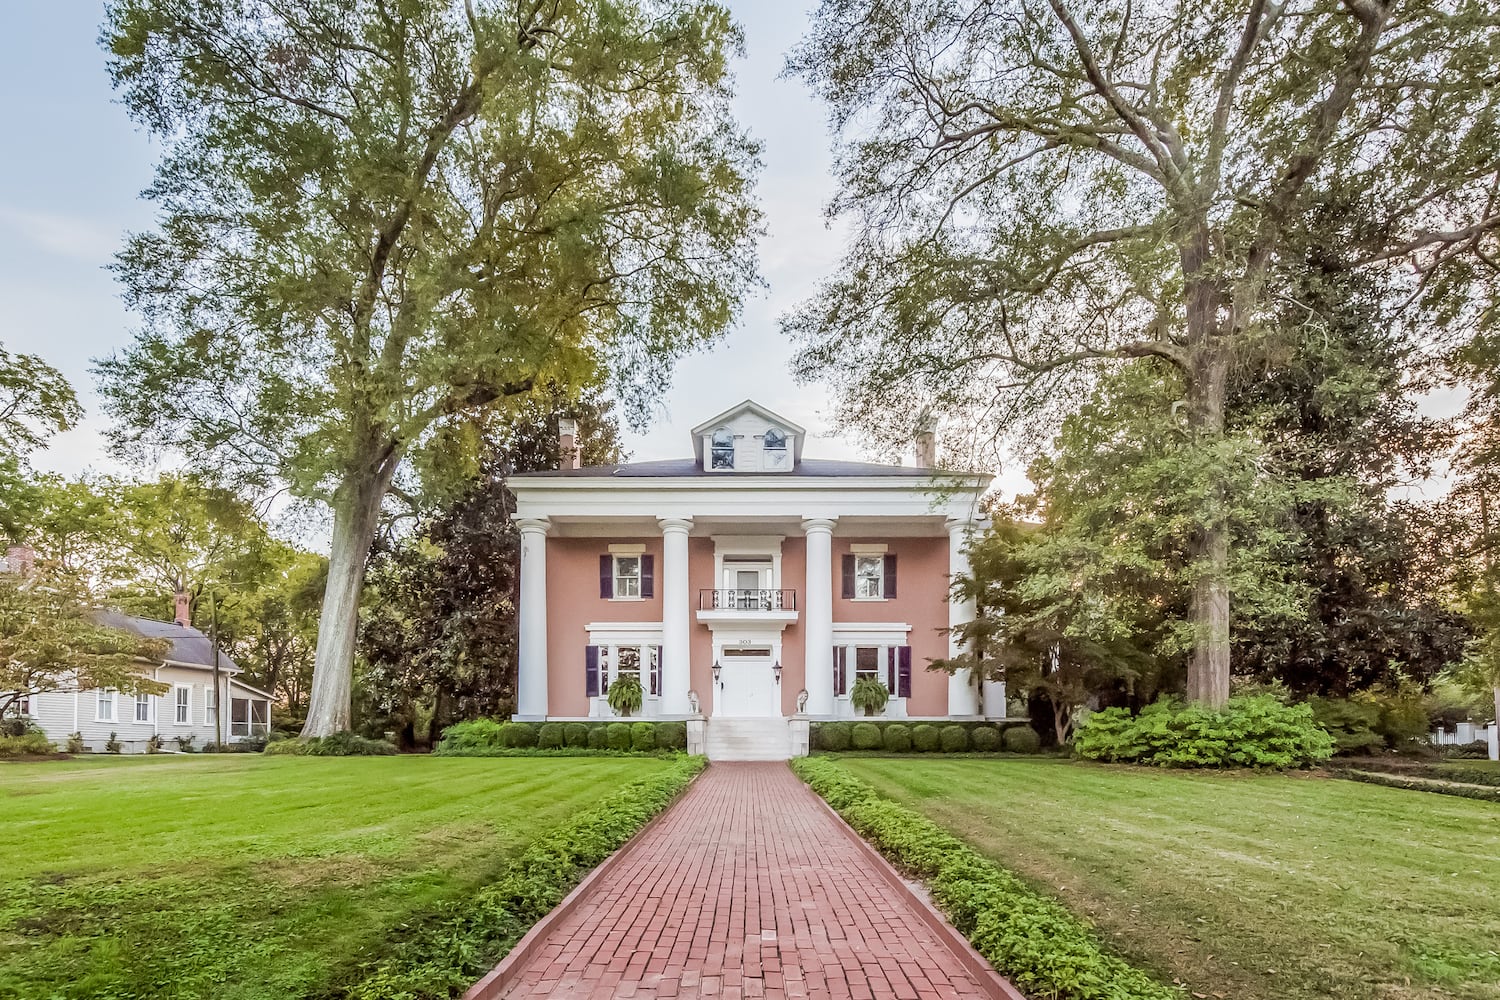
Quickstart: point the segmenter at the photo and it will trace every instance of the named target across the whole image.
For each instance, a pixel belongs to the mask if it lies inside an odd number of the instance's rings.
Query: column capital
[[[802,520],[801,526],[805,534],[820,532],[831,533],[837,522],[837,517],[807,517]]]
[[[980,529],[982,519],[975,516],[950,516],[944,522],[950,535],[966,534]]]
[[[550,520],[546,517],[533,517],[513,516],[513,521],[521,533],[539,533],[545,536],[550,529]]]
[[[657,517],[657,523],[664,534],[671,532],[677,532],[688,533],[692,528],[694,523],[691,517]]]

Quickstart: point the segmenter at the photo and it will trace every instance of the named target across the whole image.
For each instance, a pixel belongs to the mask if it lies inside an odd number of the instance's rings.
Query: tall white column
[[[548,711],[547,607],[546,594],[546,539],[550,523],[546,518],[517,518],[516,523],[521,536],[520,551],[519,638],[517,682],[517,718],[531,720],[545,719]]]
[[[979,710],[977,692],[969,670],[959,670],[950,675],[948,693],[948,714],[954,716],[977,715]],[[974,526],[970,520],[952,519],[947,522],[950,546],[950,580],[961,574],[967,574],[970,570],[967,548]],[[967,599],[961,600],[950,594],[949,607],[949,625],[950,629],[973,620],[975,613],[974,601]],[[955,657],[964,652],[964,645],[954,633],[949,634],[949,657]],[[1003,706],[1004,695],[1002,686],[1000,697]]]
[[[662,595],[663,621],[663,643],[661,655],[662,713],[671,716],[680,716],[689,714],[688,692],[691,686],[690,657],[690,602],[688,572],[689,558],[689,532],[693,523],[690,518],[658,517],[663,539]]]
[[[831,716],[834,711],[833,668],[832,589],[833,577],[832,570],[831,535],[835,518],[806,518],[802,523],[806,541],[806,575],[804,609],[805,663],[805,686],[808,693],[807,713],[816,716]]]

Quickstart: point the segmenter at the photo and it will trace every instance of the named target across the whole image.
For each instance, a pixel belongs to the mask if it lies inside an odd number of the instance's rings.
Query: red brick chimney
[[[560,469],[578,469],[581,465],[579,451],[577,444],[577,424],[573,418],[564,417],[559,419],[559,439]]]
[[[180,626],[190,626],[190,597],[186,591],[180,590],[175,593],[175,607],[174,622]]]

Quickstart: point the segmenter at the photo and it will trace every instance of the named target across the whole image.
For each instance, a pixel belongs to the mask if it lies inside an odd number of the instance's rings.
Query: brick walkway
[[[807,788],[782,763],[717,763],[697,780],[689,792],[571,912],[514,980],[505,997],[927,998],[985,996],[943,943],[891,889]]]

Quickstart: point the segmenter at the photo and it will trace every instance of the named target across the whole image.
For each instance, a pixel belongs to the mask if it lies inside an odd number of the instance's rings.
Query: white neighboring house
[[[193,737],[192,748],[198,750],[216,741],[215,713],[218,705],[228,705],[221,727],[225,744],[269,735],[271,695],[237,679],[242,670],[226,655],[220,652],[218,698],[214,686],[214,648],[208,636],[194,628],[181,624],[135,617],[112,611],[100,611],[95,618],[99,624],[170,642],[164,661],[147,670],[144,663],[141,672],[171,687],[162,695],[138,696],[110,690],[61,690],[35,695],[22,703],[22,714],[29,714],[51,741],[64,749],[71,733],[80,732],[87,751],[103,752],[112,731],[126,753],[144,753],[153,734],[161,736],[164,751],[178,750],[177,738]]]

